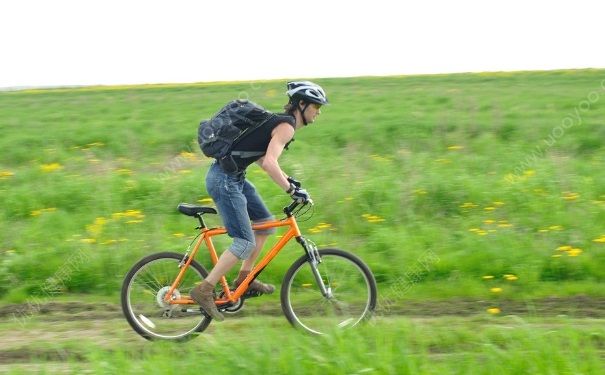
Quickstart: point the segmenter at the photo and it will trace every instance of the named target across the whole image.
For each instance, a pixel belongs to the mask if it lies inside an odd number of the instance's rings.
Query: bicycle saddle
[[[206,213],[211,214],[217,214],[217,210],[211,207],[200,206],[186,203],[180,203],[177,207],[178,211],[188,216],[196,217],[202,215]]]

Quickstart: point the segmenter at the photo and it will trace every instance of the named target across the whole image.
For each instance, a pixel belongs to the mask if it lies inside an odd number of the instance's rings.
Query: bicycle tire
[[[179,271],[178,265],[183,258],[183,254],[168,252],[160,252],[145,257],[136,263],[126,275],[122,286],[121,295],[122,309],[126,319],[132,328],[145,339],[152,340],[158,339],[176,341],[186,341],[193,338],[209,326],[211,319],[203,314],[197,305],[188,305],[183,312],[184,307],[177,305],[161,306],[162,297],[176,277]],[[204,267],[193,259],[176,293],[187,292],[194,286],[206,277],[208,273]],[[171,269],[160,279],[152,275],[145,281],[143,272],[155,264],[157,265],[158,271],[164,271],[160,268],[165,265],[166,269]],[[146,294],[145,299],[133,301],[133,282],[138,282],[138,278],[141,274],[140,294]],[[179,326],[184,324],[183,332],[172,334],[164,332],[157,328],[159,323],[161,329],[170,330],[171,324]],[[157,313],[164,313],[169,309],[171,314],[176,311],[177,316],[158,316]],[[167,318],[174,318],[170,323]],[[152,267],[149,272],[153,271]]]
[[[288,270],[283,280],[281,291],[281,301],[282,309],[287,319],[293,326],[314,334],[325,334],[337,329],[350,328],[371,317],[376,306],[377,298],[377,288],[375,279],[369,267],[358,257],[348,252],[338,249],[322,249],[317,251],[322,261],[318,266],[323,281],[333,294],[333,298],[329,299],[322,295],[313,276],[308,255],[303,256],[296,260]]]

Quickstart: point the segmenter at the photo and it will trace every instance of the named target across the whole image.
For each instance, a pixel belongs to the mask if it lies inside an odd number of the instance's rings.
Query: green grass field
[[[466,312],[481,319],[498,319],[553,298],[573,302],[579,295],[601,315],[605,292],[605,71],[599,70],[438,75],[315,80],[325,88],[332,104],[323,108],[317,122],[302,130],[280,160],[283,170],[301,180],[316,202],[314,216],[300,225],[304,233],[319,245],[349,249],[367,262],[379,281],[379,313],[388,317],[427,302],[446,309],[448,301],[464,302]],[[196,143],[197,124],[233,98],[249,98],[276,112],[285,104],[284,81],[56,89],[0,92],[0,231],[0,301],[35,306],[54,301],[84,300],[117,302],[122,279],[130,267],[143,256],[158,251],[183,251],[195,234],[195,222],[175,211],[179,201],[212,205],[204,186],[204,175],[211,161],[202,155]],[[328,340],[354,342],[342,349],[353,353],[364,348],[384,348],[377,355],[382,367],[369,359],[354,368],[334,364],[326,373],[402,372],[477,372],[504,373],[508,365],[528,366],[528,352],[543,358],[535,372],[597,373],[598,357],[603,358],[602,330],[584,334],[575,332],[575,323],[561,323],[553,341],[540,324],[532,324],[501,339],[508,344],[500,346],[497,338],[464,322],[464,334],[473,345],[459,347],[455,339],[438,361],[431,350],[408,339],[416,328],[405,322],[383,329],[390,335],[378,344],[357,332],[355,338],[336,336]],[[247,173],[277,217],[290,199],[255,165]],[[303,253],[293,243],[263,272],[262,280],[278,284],[289,265]],[[293,338],[286,339],[294,346],[275,361],[324,360],[331,358],[305,347],[299,352]],[[86,357],[104,364],[108,355],[129,358],[128,350],[117,347]],[[159,354],[154,347],[144,354],[162,361],[174,354]],[[567,342],[589,348],[586,361]],[[561,367],[548,361],[550,349],[562,357]],[[431,328],[437,336],[446,334],[447,322]],[[328,347],[328,343],[305,338],[303,343]],[[242,332],[243,337],[259,336],[258,328]],[[367,335],[381,341],[383,330]],[[272,341],[260,345],[268,356]],[[410,346],[414,355],[398,358]],[[214,216],[209,224],[220,225],[220,219]],[[259,370],[268,368],[262,361],[256,362]],[[468,367],[453,367],[453,363],[468,363]],[[570,308],[582,310],[583,302]],[[226,238],[217,248],[229,245]]]
[[[382,318],[355,330],[343,331],[322,337],[310,336],[291,329],[283,318],[252,316],[241,319],[237,318],[213,325],[204,333],[186,344],[150,343],[136,337],[116,319],[92,320],[30,320],[26,328],[16,329],[7,323],[0,323],[0,330],[19,334],[0,343],[0,371],[15,374],[28,373],[159,374],[193,374],[205,371],[217,374],[250,373],[287,374],[582,374],[599,374],[603,372],[603,351],[605,347],[604,319],[575,319],[567,317],[542,318],[509,316],[501,317]]]

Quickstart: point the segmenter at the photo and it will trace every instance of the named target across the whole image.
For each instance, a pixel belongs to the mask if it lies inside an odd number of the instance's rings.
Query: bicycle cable
[[[294,215],[297,219],[301,219],[297,221],[300,222],[305,222],[311,219],[314,215],[314,205],[310,204],[309,205],[305,205],[298,208],[294,214]],[[306,214],[310,211],[312,212],[308,215]],[[304,211],[302,210],[305,209]]]

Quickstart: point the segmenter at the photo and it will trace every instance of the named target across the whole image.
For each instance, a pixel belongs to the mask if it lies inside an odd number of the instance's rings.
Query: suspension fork
[[[310,267],[317,284],[319,286],[321,293],[324,297],[329,299],[333,298],[331,287],[330,288],[328,279],[328,287],[324,282],[322,277],[317,267],[317,265],[321,263],[321,258],[318,251],[317,247],[312,241],[305,239],[302,235],[295,238],[299,244],[301,244],[307,255],[308,259],[307,261]]]

